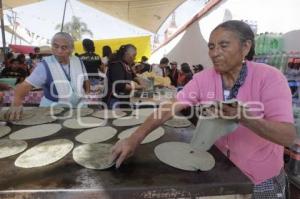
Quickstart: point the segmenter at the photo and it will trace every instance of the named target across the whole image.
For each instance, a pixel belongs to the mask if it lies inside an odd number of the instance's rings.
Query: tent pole
[[[1,26],[2,40],[3,48],[2,52],[4,56],[6,52],[6,44],[5,33],[4,24],[3,13],[3,9],[2,0],[0,0],[0,14],[1,22]]]
[[[65,2],[64,9],[62,22],[61,27],[61,33],[63,30],[64,23],[65,17],[66,8],[67,2],[69,0],[65,0]]]

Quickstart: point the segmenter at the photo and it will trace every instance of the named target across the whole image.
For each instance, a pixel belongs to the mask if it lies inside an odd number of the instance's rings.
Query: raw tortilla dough
[[[14,132],[15,133],[10,134],[9,138],[15,140],[25,140],[38,138],[45,137],[49,136],[58,132],[62,127],[60,124],[45,124],[41,125],[33,126],[25,128],[24,128]]]
[[[56,106],[52,108],[52,109],[48,107],[23,107],[23,112],[22,116],[21,121],[24,120],[30,119],[30,118],[34,117],[36,118],[32,120],[34,120],[39,117],[55,115],[60,113],[65,110],[61,107],[56,107]],[[2,109],[0,113],[0,120],[6,120],[4,117],[5,113],[9,110],[9,107],[6,107]]]
[[[30,109],[23,109],[23,113],[21,117],[21,120],[28,119],[34,116],[35,113]],[[7,118],[5,118],[6,114],[9,109],[5,107],[5,109],[2,109],[0,112],[0,120],[3,121],[7,121]]]
[[[45,166],[53,163],[61,159],[65,156],[71,151],[73,147],[73,143],[69,140],[65,139],[56,139],[54,140],[46,141],[39,144],[31,148],[23,153],[17,158],[15,162],[15,166],[25,168],[29,168]]]
[[[39,107],[38,110],[39,108],[41,112],[43,111],[45,115],[51,115],[49,116],[53,115],[52,116],[59,114],[64,111],[64,108],[63,107],[55,106],[53,108],[49,107]]]
[[[173,167],[184,170],[191,171],[198,171],[196,170],[206,171],[210,170],[214,167],[215,163],[215,160],[213,156],[209,153],[205,151],[197,151],[192,148],[188,143],[176,142],[166,142],[156,146],[154,150],[155,154],[159,160]]]
[[[77,147],[73,150],[73,158],[75,162],[84,167],[91,169],[100,169],[98,170],[106,169],[111,167],[115,164],[114,163],[111,158],[111,149],[113,145],[109,144],[97,143],[93,143],[95,144],[87,144],[81,145]]]
[[[142,140],[141,144],[144,144],[152,142],[158,139],[164,135],[164,129],[162,127],[158,127],[157,129],[153,131],[145,137],[143,141]],[[121,132],[118,136],[119,139],[123,139],[127,138],[136,131],[137,128],[140,128],[138,127],[134,127],[132,128],[131,128]]]
[[[174,118],[172,119],[171,119],[165,122],[164,125],[176,128],[181,128],[188,127],[192,124],[191,123],[189,120],[182,118]]]
[[[12,121],[13,124],[18,125],[25,125],[29,126],[34,125],[38,125],[48,123],[50,123],[56,120],[56,118],[49,115],[41,115],[35,114],[34,116],[26,119],[22,119],[17,121]]]
[[[139,117],[133,116],[126,116],[128,117],[118,118],[120,119],[116,119],[111,123],[115,126],[132,126],[144,123],[144,122],[146,118],[147,117],[141,116],[137,116]]]
[[[76,118],[69,119],[65,121],[64,121],[63,125],[68,128],[73,129],[78,129],[91,128],[99,126],[104,126],[105,122],[106,121],[93,117],[81,117],[74,119]]]
[[[81,108],[79,109],[74,109],[70,110],[65,113],[64,113],[62,117],[72,118],[73,116],[73,118],[76,117],[84,117],[93,113],[94,112],[93,109],[89,108]]]
[[[234,131],[238,126],[238,124],[232,120],[221,119],[217,118],[218,119],[199,119],[197,125],[196,129],[194,130],[193,137],[191,141],[191,143],[192,147],[198,150],[206,151],[210,149],[213,144],[220,138],[225,135]]]
[[[153,113],[155,109],[151,108],[145,108],[141,109],[135,109],[132,113],[132,115],[136,115],[148,117],[149,116]]]
[[[79,142],[86,144],[96,143],[105,141],[110,139],[116,135],[117,134],[117,130],[111,127],[99,127],[95,128],[87,130],[75,137],[75,139]]]
[[[24,141],[19,140],[1,139],[0,142],[0,158],[4,158],[7,157],[12,156],[19,153],[23,151],[27,148],[27,143]]]
[[[118,110],[108,110],[107,109],[103,110],[97,111],[92,114],[92,116],[100,118],[109,119],[111,119],[123,117],[127,114],[125,112]]]
[[[6,126],[0,126],[0,138],[5,136],[10,133],[11,129],[10,127]]]

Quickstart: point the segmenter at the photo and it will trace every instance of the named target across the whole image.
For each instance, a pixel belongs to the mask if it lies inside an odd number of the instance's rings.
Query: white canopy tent
[[[176,8],[186,1],[184,0],[125,0],[78,0],[81,2],[93,8],[108,14],[121,20],[154,33],[157,32],[160,27],[167,18]],[[14,8],[20,6],[27,5],[33,3],[41,2],[43,0],[3,0],[3,5],[4,9]]]
[[[224,21],[232,19],[237,20],[246,20],[257,21],[257,25],[258,33],[265,32],[270,32],[283,33],[284,41],[284,49],[287,53],[292,50],[300,52],[300,40],[295,38],[300,38],[300,25],[298,21],[300,17],[300,12],[297,11],[300,6],[300,0],[288,0],[284,1],[280,0],[264,0],[266,1],[256,0],[247,1],[241,0],[210,0],[208,4],[189,22],[182,28],[171,38],[157,49],[152,55],[150,59],[150,63],[158,63],[161,58],[165,56],[179,63],[188,62],[190,65],[201,64],[207,67],[212,65],[208,56],[208,50],[207,45],[210,33],[216,26]]]
[[[186,0],[80,0],[80,2],[84,3],[92,7],[108,14],[126,22],[154,33],[158,31],[160,27],[167,18],[178,6],[182,4]]]
[[[14,8],[17,7],[30,4],[32,3],[36,3],[41,1],[43,0],[2,0],[3,8],[4,9]]]

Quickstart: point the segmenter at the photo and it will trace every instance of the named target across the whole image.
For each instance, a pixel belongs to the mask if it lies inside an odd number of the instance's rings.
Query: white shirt
[[[153,65],[152,69],[152,73],[153,72],[158,76],[164,77],[163,76],[163,70],[160,66],[156,64],[157,65]]]

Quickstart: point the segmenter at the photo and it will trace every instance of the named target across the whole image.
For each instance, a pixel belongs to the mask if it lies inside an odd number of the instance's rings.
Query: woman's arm
[[[116,166],[118,169],[124,160],[133,155],[135,151],[138,146],[147,135],[166,121],[170,119],[173,115],[173,113],[176,113],[182,110],[188,106],[185,104],[179,103],[174,100],[169,102],[162,105],[156,112],[152,113],[140,127],[128,138],[121,140],[118,141],[113,148],[112,153],[112,159],[117,161],[116,162]],[[161,116],[160,114],[156,113],[161,113]],[[156,116],[160,115],[160,117]]]

